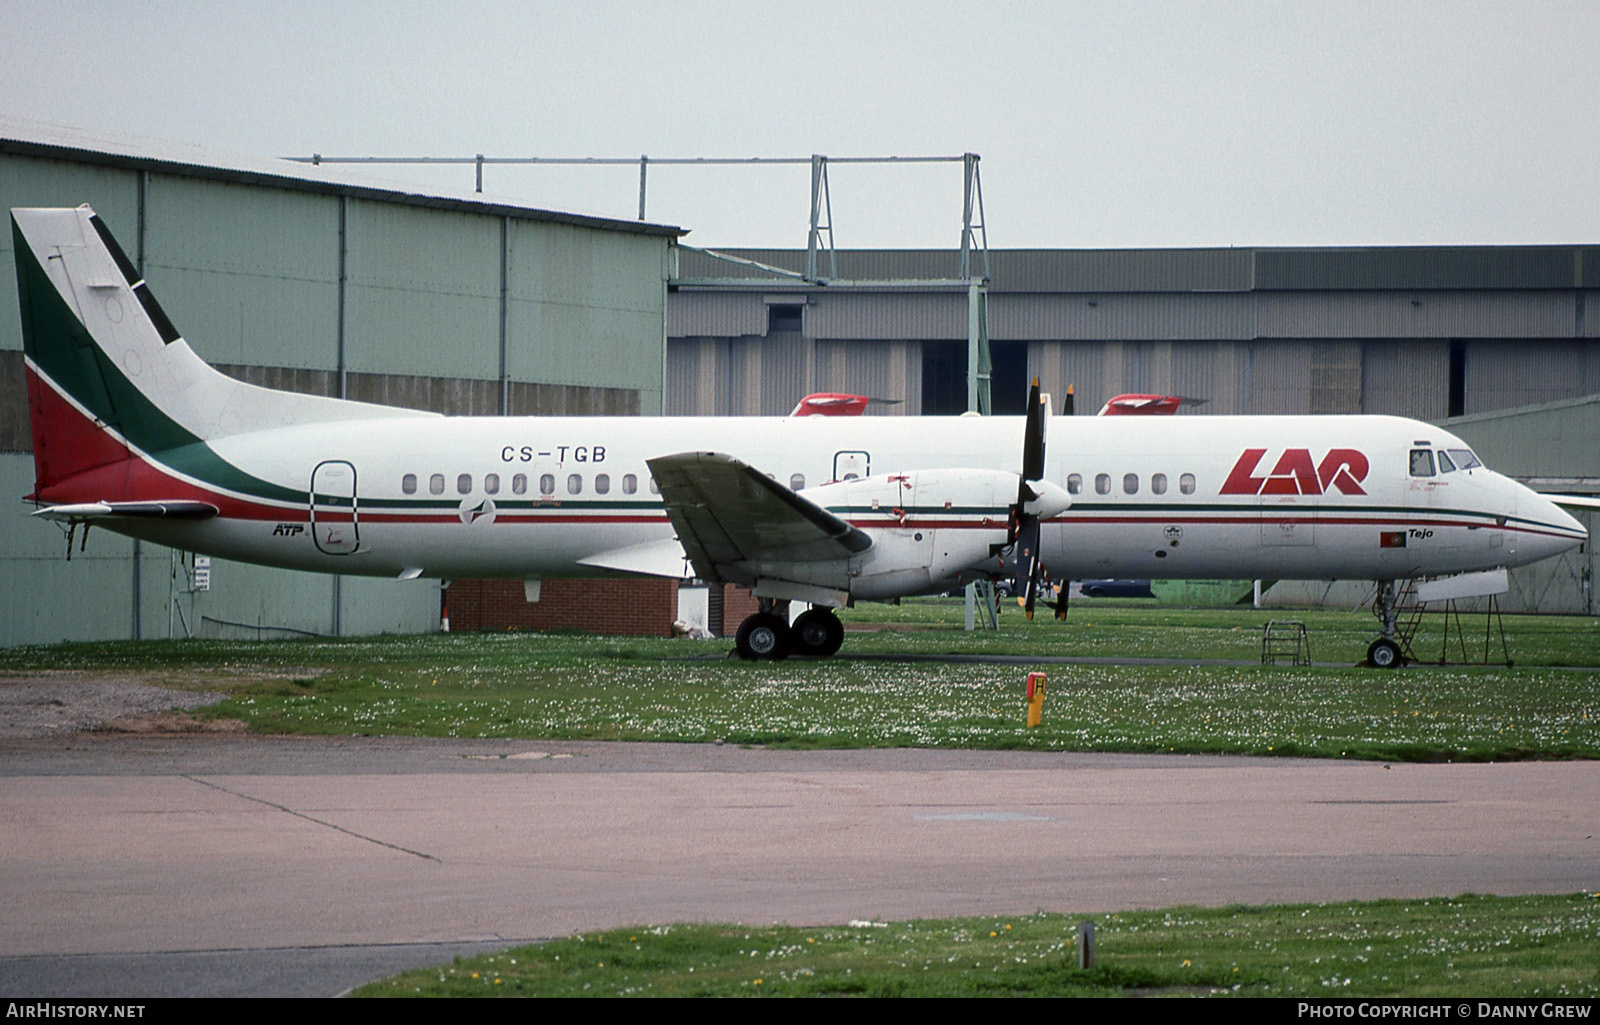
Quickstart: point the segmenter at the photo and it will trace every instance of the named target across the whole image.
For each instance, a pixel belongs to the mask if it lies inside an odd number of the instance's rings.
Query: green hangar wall
[[[58,126],[0,118],[0,207],[93,206],[133,259],[192,348],[221,370],[256,384],[466,415],[648,415],[662,412],[666,294],[681,230],[667,226],[574,215],[470,198],[419,194],[276,160],[224,157],[146,140],[89,138]],[[68,563],[62,530],[26,515],[34,478],[10,230],[0,235],[0,493],[14,499],[0,542],[0,645],[133,637],[339,635],[435,630],[440,607],[437,581],[400,582],[296,573],[214,560],[208,590],[194,591],[193,564],[169,550],[97,530]]]

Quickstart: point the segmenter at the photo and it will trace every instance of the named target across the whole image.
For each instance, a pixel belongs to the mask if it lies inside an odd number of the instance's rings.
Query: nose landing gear
[[[1382,634],[1369,645],[1366,664],[1374,668],[1386,669],[1397,668],[1406,660],[1405,650],[1396,628],[1397,602],[1394,581],[1379,581],[1374,603],[1374,615],[1378,617],[1382,625]]]

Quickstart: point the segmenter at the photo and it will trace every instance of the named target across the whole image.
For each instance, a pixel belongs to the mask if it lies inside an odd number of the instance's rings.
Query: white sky
[[[0,111],[261,155],[745,156],[980,155],[991,247],[1557,243],[1600,242],[1600,2],[1339,2],[1095,3],[673,2],[282,3],[5,0],[0,23]],[[691,244],[804,246],[808,212],[808,168],[653,168],[648,217],[692,229]],[[954,247],[960,238],[961,172],[956,164],[883,168],[837,165],[830,170],[836,243],[841,247]],[[488,168],[485,192],[543,206],[632,218],[637,212],[637,169]],[[384,168],[370,173],[470,190],[473,170]]]

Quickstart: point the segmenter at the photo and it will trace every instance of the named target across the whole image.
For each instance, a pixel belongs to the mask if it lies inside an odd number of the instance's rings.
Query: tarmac
[[[1016,915],[1044,909],[1076,914],[1142,907],[1567,892],[1600,887],[1600,762],[1418,764],[1234,757],[909,750],[801,752],[727,746],[573,742],[81,733],[0,741],[0,989],[6,997],[331,996],[387,974],[468,953],[608,927],[683,921],[814,924],[956,915]]]

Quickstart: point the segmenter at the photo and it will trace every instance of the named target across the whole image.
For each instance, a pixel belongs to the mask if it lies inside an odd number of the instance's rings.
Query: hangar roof
[[[1300,248],[1263,247],[1097,250],[1060,249],[990,250],[991,292],[1217,292],[1349,290],[1532,289],[1600,288],[1600,245]],[[947,279],[956,276],[960,258],[955,250],[837,250],[840,280]],[[772,278],[760,270],[713,259],[689,249],[680,253],[681,278]],[[805,264],[804,250],[723,249],[730,256],[795,269]]]
[[[565,224],[594,229],[677,238],[688,232],[676,226],[533,208],[514,200],[488,198],[478,194],[425,191],[413,185],[381,180],[275,158],[246,155],[128,134],[94,131],[63,124],[0,114],[0,152],[60,159],[169,174],[384,201],[461,212]]]

